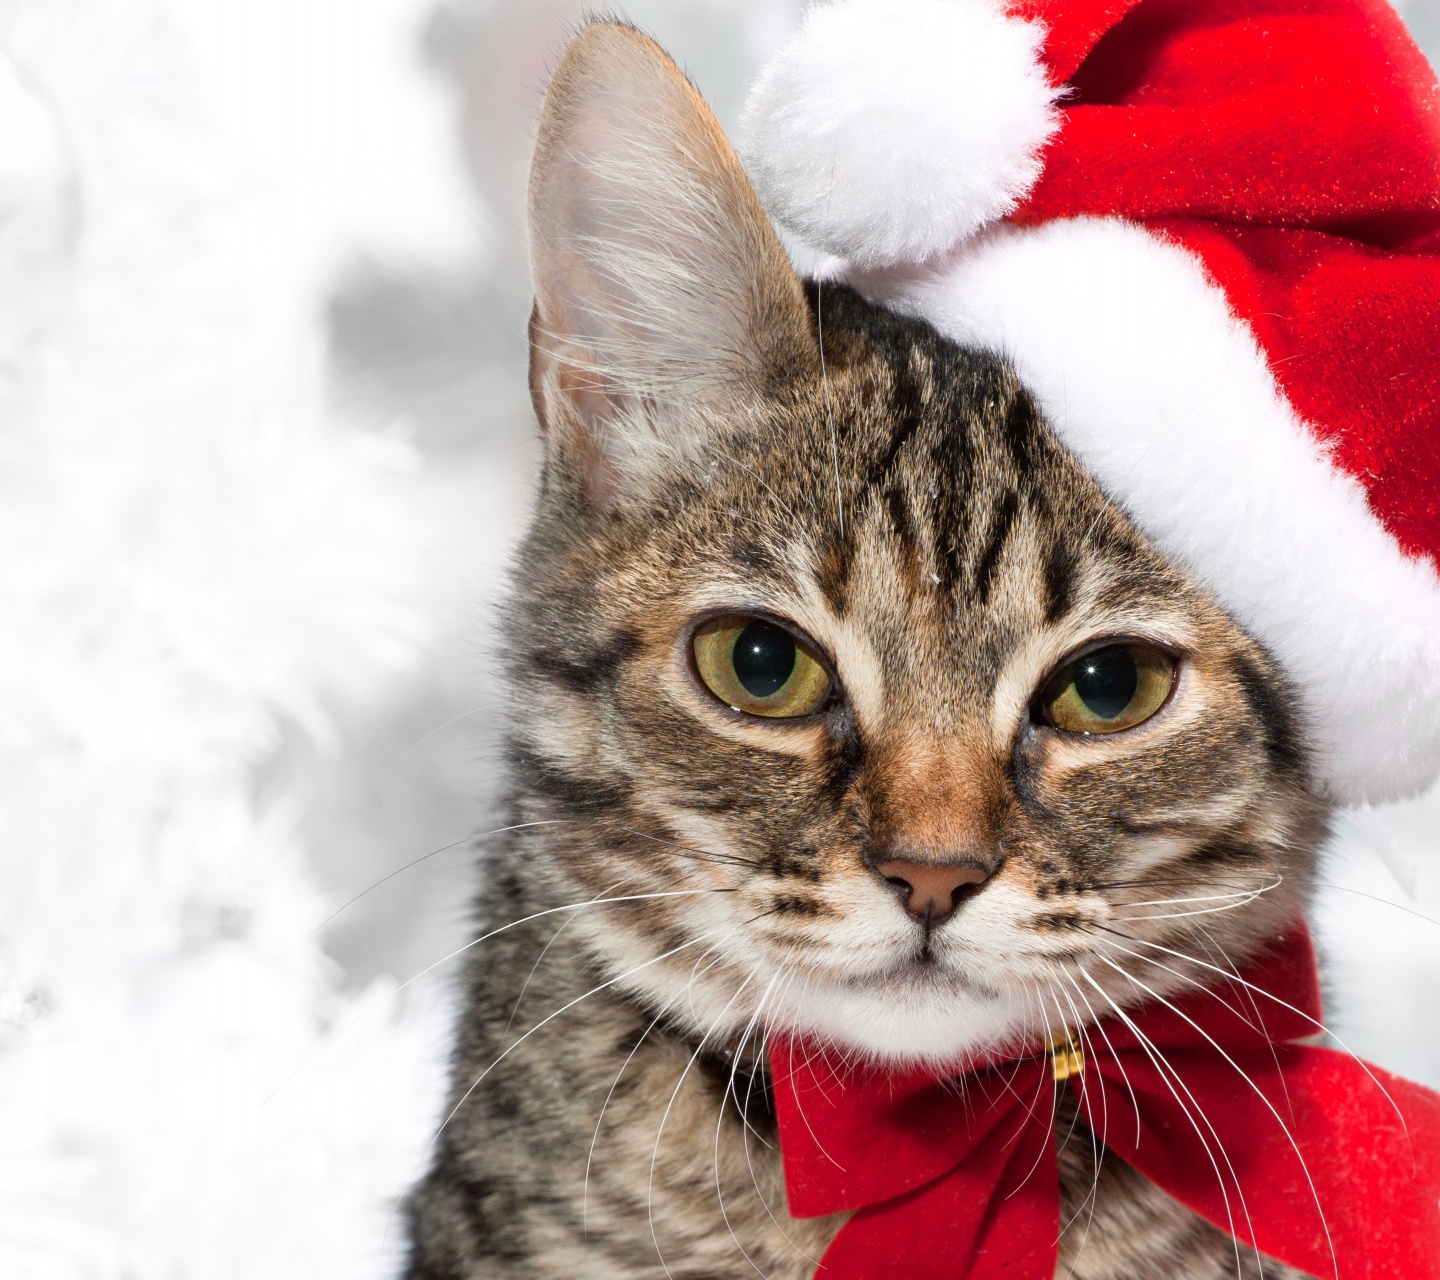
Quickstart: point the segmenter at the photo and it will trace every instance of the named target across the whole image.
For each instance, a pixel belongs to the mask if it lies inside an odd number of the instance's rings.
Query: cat
[[[536,507],[500,632],[511,690],[509,830],[486,846],[479,925],[463,991],[451,1095],[430,1170],[409,1197],[410,1280],[808,1277],[842,1221],[788,1216],[764,1046],[768,1027],[819,1037],[877,1062],[940,1062],[1092,1017],[1101,999],[1123,1007],[1197,982],[1154,954],[1241,965],[1306,905],[1306,885],[1329,815],[1311,774],[1303,715],[1283,672],[1182,567],[1161,555],[1064,448],[1006,362],[871,305],[843,286],[798,278],[711,112],[667,55],[628,25],[592,22],[571,43],[546,94],[530,182],[532,255],[531,390],[546,452]],[[1084,1280],[1189,1280],[1262,1275],[1262,1262],[1098,1147],[1072,1110],[1057,1116],[1064,1232],[1057,1275]],[[1299,1272],[1266,1261],[1271,1280],[1299,1280]]]

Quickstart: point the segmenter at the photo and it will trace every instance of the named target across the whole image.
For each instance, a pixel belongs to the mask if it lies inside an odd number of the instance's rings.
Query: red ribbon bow
[[[1052,1107],[1061,1076],[1073,1090],[1083,1117],[1107,1148],[1197,1213],[1259,1251],[1324,1280],[1440,1280],[1440,1096],[1338,1051],[1297,1042],[1316,1035],[1322,1010],[1309,934],[1299,925],[1251,970],[1167,1003],[1157,1000],[1089,1027],[1076,1048],[1040,1048],[1002,1062],[971,1063],[957,1072],[855,1068],[803,1041],[776,1040],[771,1057],[790,1211],[802,1219],[854,1210],[820,1262],[820,1280],[1052,1280],[1061,1225]]]

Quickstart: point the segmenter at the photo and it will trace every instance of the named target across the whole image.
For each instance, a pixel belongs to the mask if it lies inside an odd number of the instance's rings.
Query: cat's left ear
[[[598,505],[635,485],[666,461],[702,455],[707,438],[742,423],[766,394],[818,367],[818,344],[802,288],[730,145],[708,107],[666,53],[636,30],[616,23],[592,23],[577,34],[556,71],[545,100],[530,180],[529,215],[536,302],[531,327],[531,388],[550,459]]]

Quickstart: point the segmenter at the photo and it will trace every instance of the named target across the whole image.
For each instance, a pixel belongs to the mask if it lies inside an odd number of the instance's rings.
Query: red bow
[[[1321,1012],[1314,954],[1302,925],[1283,937],[1260,965],[1235,978],[1215,977],[1215,987],[1100,1020],[1074,1043],[944,1073],[848,1067],[810,1044],[778,1039],[771,1056],[790,1210],[801,1218],[855,1210],[820,1262],[820,1280],[1050,1280],[1055,1273],[1060,1222],[1052,1105],[1062,1077],[1076,1095],[1081,1115],[1107,1148],[1197,1213],[1253,1248],[1324,1280],[1440,1280],[1440,1096],[1334,1050],[1296,1042],[1316,1036]]]

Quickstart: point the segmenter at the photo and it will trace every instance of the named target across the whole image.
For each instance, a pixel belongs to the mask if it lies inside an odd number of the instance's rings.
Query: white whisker
[[[549,1023],[583,1001],[600,992],[614,986],[628,977],[704,941],[703,936],[682,944],[629,969],[619,975],[593,987],[582,995],[572,999],[531,1027],[515,1041],[504,1049],[476,1078],[448,1114],[431,1139],[432,1145],[478,1086],[500,1063],[529,1038]]]
[[[666,1009],[662,1008],[647,1026],[629,1052],[612,1082],[601,1107],[587,1157],[585,1173],[582,1185],[582,1236],[588,1236],[588,1184],[596,1147],[606,1111],[624,1073],[649,1035],[665,1016]]]
[[[1172,1002],[1166,999],[1121,966],[1103,956],[1102,960],[1138,988],[1182,1019],[1202,1036],[1236,1072],[1262,1102],[1280,1127],[1301,1165],[1314,1203],[1319,1214],[1333,1265],[1338,1269],[1338,1262],[1325,1213],[1302,1151],[1278,1110],[1260,1088],[1223,1047],[1193,1019]]]
[[[1073,1275],[1088,1241],[1099,1199],[1099,1181],[1103,1147],[1108,1130],[1108,1095],[1101,1089],[1102,1115],[1101,1134],[1098,1139],[1093,1126],[1087,1123],[1086,1128],[1090,1138],[1092,1154],[1092,1183],[1087,1193],[1066,1223],[1062,1224],[1059,1235],[1063,1238],[1083,1210],[1089,1206],[1084,1230],[1067,1272],[1067,1280]],[[1062,984],[1060,988],[1075,1017],[1076,1034],[1081,1038],[1082,1050],[1089,1055],[1088,1060],[1095,1061],[1097,1057],[1085,1022],[1070,996],[1065,984],[1070,978],[1061,970],[1056,973]],[[1081,1110],[1077,1099],[1077,1119]]]
[[[477,946],[522,925],[565,911],[578,911],[600,904],[619,903],[734,891],[724,888],[664,892],[616,897],[605,897],[612,885],[600,896],[584,902],[545,909],[498,927],[452,951],[413,975],[385,994],[342,1026],[327,1033],[319,1046],[314,1050],[268,1093],[261,1103],[262,1108],[300,1072],[347,1033],[377,1010],[393,1000],[413,984],[445,964]]]
[[[1222,913],[1243,908],[1251,904],[1261,896],[1261,891],[1258,891],[1240,901],[1229,902],[1224,905],[1183,912],[1157,913],[1149,913],[1133,915],[1115,915],[1115,919],[1124,922],[1182,919]]]
[[[716,1123],[713,1156],[717,1200],[726,1229],[746,1260],[763,1280],[768,1280],[768,1274],[755,1262],[736,1234],[725,1206],[720,1166],[720,1142],[727,1103],[733,1099],[740,1114],[742,1129],[741,1137],[752,1179],[758,1197],[777,1227],[789,1243],[794,1243],[775,1218],[763,1196],[759,1196],[753,1166],[749,1161],[748,1143],[745,1132],[750,1128],[747,1113],[735,1090],[735,1079],[745,1047],[763,1015],[764,1004],[781,976],[777,973],[771,979],[744,1029],[732,1060],[730,1073],[722,1093]]]
[[[503,1044],[513,1026],[525,994],[549,951],[564,931],[577,917],[572,915],[565,918],[541,950],[528,973],[512,1006],[510,1015],[499,1038]]]
[[[1210,1130],[1235,1184],[1242,1212],[1253,1238],[1253,1229],[1244,1195],[1222,1142],[1183,1080],[1136,1023],[1088,972],[1081,970],[1081,975],[1085,978],[1133,1035],[1197,1135],[1215,1174],[1225,1208],[1229,1231],[1234,1246],[1237,1278],[1242,1268],[1239,1242],[1227,1184],[1209,1141],[1186,1102],[1175,1088],[1177,1083],[1195,1107],[1196,1113]]]
[[[1124,901],[1115,905],[1126,908],[1173,905],[1184,905],[1197,902],[1212,902],[1239,899],[1250,901],[1281,886],[1284,882],[1283,877],[1277,877],[1272,883],[1261,886],[1251,886],[1228,893],[1195,895],[1185,897],[1144,900],[1136,902]]]
[[[816,280],[816,314],[817,336],[822,385],[831,437],[837,505],[837,515],[840,538],[844,539],[844,512],[839,463],[838,436],[834,416],[834,411],[824,352],[822,308],[823,282]]]
[[[662,961],[705,940],[703,935],[640,964],[576,997],[538,1022],[507,1047],[478,1075],[431,1136],[426,1146],[428,1152],[470,1097],[491,1071],[532,1035],[571,1008],[594,995],[615,985],[637,972]],[[391,1211],[382,1240],[382,1251],[386,1246],[398,1205]],[[414,1182],[426,1157],[422,1157],[421,1164],[417,1166],[409,1181]]]
[[[1375,1076],[1368,1063],[1358,1055],[1324,1023],[1262,988],[1245,980],[1238,972],[1229,971],[1187,954],[1144,939],[1123,935],[1129,940],[1197,965],[1228,979],[1250,993],[1261,996],[1310,1023],[1317,1031],[1331,1038],[1348,1055],[1358,1063],[1394,1111],[1409,1141],[1408,1125],[1402,1111],[1382,1082]],[[1213,989],[1173,968],[1107,941],[1106,944],[1162,969],[1213,994]]]
[[[566,819],[552,819],[527,822],[496,828],[474,835],[468,835],[412,860],[393,870],[338,907],[317,924],[305,938],[307,942],[338,916],[372,892],[395,877],[424,862],[458,847],[478,843],[493,836],[529,828],[557,824],[572,820]]]
[[[663,1255],[656,1228],[653,1210],[653,1198],[655,1171],[664,1130],[669,1116],[690,1069],[703,1051],[710,1035],[752,980],[753,975],[749,975],[740,985],[700,1039],[683,1069],[662,1115],[652,1152],[646,1197],[647,1217],[657,1257],[667,1277],[673,1277]]]
[[[794,1090],[796,1110],[800,1116],[817,1148],[834,1167],[842,1172],[846,1171],[844,1166],[834,1159],[824,1147],[805,1113],[800,1097],[800,1092],[798,1088]],[[809,1071],[813,1063],[813,1056],[807,1056],[806,1060],[802,1065],[802,1069]],[[832,1066],[832,1080],[836,1078]]]

